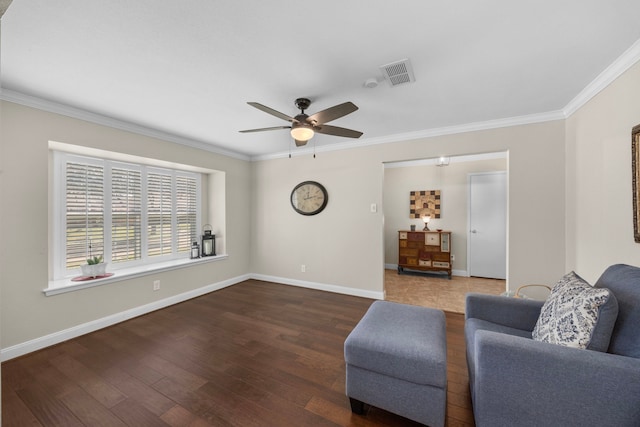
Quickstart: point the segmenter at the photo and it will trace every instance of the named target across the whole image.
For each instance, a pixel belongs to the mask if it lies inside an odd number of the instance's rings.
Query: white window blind
[[[141,259],[142,232],[142,176],[141,171],[114,167],[111,172],[111,240],[111,262],[120,262],[137,260]]]
[[[148,205],[148,255],[153,257],[172,253],[172,238],[173,234],[172,213],[172,180],[170,175],[158,173],[148,173],[148,180],[147,201]]]
[[[89,255],[102,255],[104,251],[104,170],[102,166],[67,162],[66,170],[66,269],[76,268],[83,264]]]
[[[177,249],[179,253],[185,252],[189,252],[192,242],[197,240],[198,234],[196,227],[197,219],[197,203],[198,197],[197,190],[198,186],[195,178],[187,176],[178,176],[176,180],[176,194],[177,200],[176,204],[177,222],[177,231],[178,235],[177,242],[178,247]]]
[[[55,194],[59,201],[56,205],[64,212],[61,230],[55,233],[56,238],[55,247],[62,256],[55,256],[59,260],[54,268],[54,278],[60,278],[75,275],[89,256],[102,256],[110,265],[109,270],[187,257],[191,243],[199,239],[201,202],[200,195],[201,175],[196,173],[131,164],[126,164],[105,159],[87,158],[61,152],[56,158],[56,170],[62,171],[61,190]]]

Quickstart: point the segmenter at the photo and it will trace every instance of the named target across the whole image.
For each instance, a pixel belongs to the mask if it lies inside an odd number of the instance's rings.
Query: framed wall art
[[[636,243],[640,243],[640,214],[639,210],[640,196],[640,187],[639,189],[640,181],[640,124],[632,128],[632,180],[633,202],[634,239]]]
[[[418,219],[425,215],[429,215],[433,218],[440,218],[441,212],[441,190],[425,190],[423,191],[410,191],[410,218],[414,219]]]

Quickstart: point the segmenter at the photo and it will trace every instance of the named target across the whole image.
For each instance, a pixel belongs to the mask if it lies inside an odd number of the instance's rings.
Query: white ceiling
[[[365,132],[357,144],[391,140],[396,136],[522,116],[559,114],[572,100],[640,39],[640,1],[636,0],[469,0],[463,1],[399,0],[389,2],[327,0],[313,4],[294,0],[259,1],[173,0],[14,0],[2,18],[1,66],[3,94],[28,95],[163,132],[190,141],[255,159],[287,152],[292,142],[287,130],[242,134],[238,130],[288,124],[248,105],[247,101],[256,101],[291,116],[298,113],[293,101],[300,96],[312,99],[308,114],[352,100],[360,109],[330,124]],[[385,81],[373,89],[364,88],[365,79],[382,77],[378,66],[406,58],[411,60],[417,82],[391,88]],[[320,149],[331,149],[354,141],[346,138],[318,135],[313,140]]]

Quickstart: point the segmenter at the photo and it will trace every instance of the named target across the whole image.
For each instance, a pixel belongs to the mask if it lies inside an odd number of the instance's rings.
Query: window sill
[[[48,282],[48,287],[42,291],[46,296],[50,296],[103,285],[144,276],[205,263],[227,259],[228,255],[224,254],[215,256],[199,258],[194,260],[188,258],[147,265],[118,270],[113,271],[113,276],[97,279],[79,282],[75,282],[68,278]]]

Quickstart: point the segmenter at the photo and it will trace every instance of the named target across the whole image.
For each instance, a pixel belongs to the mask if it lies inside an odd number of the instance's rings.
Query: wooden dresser
[[[398,235],[399,247],[398,274],[401,274],[405,269],[420,271],[437,271],[446,272],[451,280],[452,271],[451,248],[451,231],[410,231],[400,230]]]

